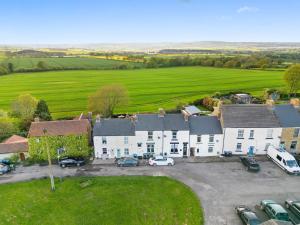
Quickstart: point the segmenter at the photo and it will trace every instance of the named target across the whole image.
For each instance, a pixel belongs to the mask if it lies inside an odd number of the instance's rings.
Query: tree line
[[[218,57],[211,57],[207,56],[203,57],[190,56],[178,57],[152,57],[145,60],[146,67],[153,68],[165,67],[188,66],[205,66],[210,67],[229,68],[252,69],[258,68],[261,69],[272,68],[276,68],[280,67],[281,68],[286,67],[281,59],[274,59],[270,57],[263,55],[252,55],[250,56],[238,56],[230,57],[226,56]]]

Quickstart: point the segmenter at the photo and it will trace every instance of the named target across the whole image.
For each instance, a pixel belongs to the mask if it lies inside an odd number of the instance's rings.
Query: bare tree
[[[123,86],[121,85],[114,84],[112,85],[108,85],[103,87],[90,96],[88,100],[88,109],[93,112],[102,114],[102,116],[107,117],[109,117],[113,115],[115,109],[118,107],[127,105],[129,100],[128,93],[127,89]]]

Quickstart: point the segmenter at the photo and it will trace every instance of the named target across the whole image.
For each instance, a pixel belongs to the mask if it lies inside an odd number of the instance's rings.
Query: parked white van
[[[267,156],[273,160],[278,166],[288,173],[293,174],[300,174],[300,168],[296,161],[294,157],[283,148],[278,149],[270,145],[267,151]]]

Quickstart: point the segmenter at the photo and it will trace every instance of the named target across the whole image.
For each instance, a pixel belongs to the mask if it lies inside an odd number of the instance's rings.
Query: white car
[[[149,165],[154,166],[173,166],[175,164],[173,159],[171,158],[160,156],[156,156],[154,157],[149,159]]]

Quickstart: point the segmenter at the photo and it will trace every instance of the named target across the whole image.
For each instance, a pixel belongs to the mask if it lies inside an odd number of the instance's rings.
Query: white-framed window
[[[102,154],[107,154],[107,148],[102,148]]]
[[[242,150],[242,143],[237,143],[236,150],[236,152],[241,152]]]
[[[107,139],[104,135],[102,138],[102,144],[107,144]]]
[[[177,154],[178,152],[178,143],[171,143],[171,148],[170,153],[173,154]]]
[[[269,139],[273,139],[273,129],[267,129],[267,137],[265,138]]]
[[[137,144],[138,147],[142,147],[142,143],[140,142],[138,143]]]
[[[200,143],[201,143],[202,139],[202,136],[201,135],[197,135],[197,142]]]
[[[128,136],[125,136],[124,139],[124,144],[128,144]]]
[[[150,153],[154,153],[154,144],[150,143],[152,144],[147,144],[147,152]]]
[[[209,146],[208,149],[209,154],[210,153],[213,152],[214,149],[213,146]]]
[[[300,128],[295,128],[294,131],[293,137],[298,137],[299,136]]]
[[[197,148],[197,152],[198,154],[200,150],[198,149],[200,148]]]
[[[153,140],[153,131],[148,131],[148,140]]]
[[[254,139],[254,130],[250,130],[249,139]]]
[[[214,142],[214,135],[209,135],[209,141],[210,143]]]
[[[172,131],[172,139],[177,139],[177,131]]]
[[[124,155],[129,155],[129,150],[130,149],[126,148],[124,150]]]
[[[242,129],[238,129],[238,134],[237,138],[239,139],[243,139],[244,137],[244,130]]]

